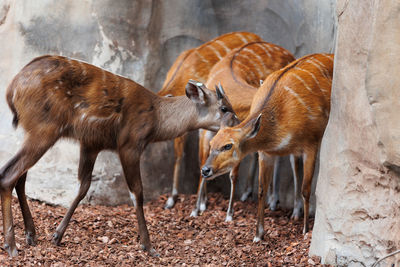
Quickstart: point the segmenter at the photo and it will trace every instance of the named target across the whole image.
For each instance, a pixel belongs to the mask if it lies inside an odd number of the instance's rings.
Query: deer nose
[[[208,178],[208,177],[212,176],[213,173],[211,168],[207,166],[203,166],[201,170],[202,175],[204,178]]]

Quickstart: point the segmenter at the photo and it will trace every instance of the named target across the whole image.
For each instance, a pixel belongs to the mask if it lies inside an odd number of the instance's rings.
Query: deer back
[[[189,79],[193,79],[203,83],[205,83],[212,67],[228,53],[233,49],[254,41],[261,41],[261,38],[255,34],[247,32],[232,32],[218,37],[196,48],[185,51],[181,53],[168,72],[162,88],[158,94],[162,96],[169,95],[177,96],[178,95],[184,95],[185,91],[184,89]]]
[[[260,85],[260,81],[265,80],[268,75],[277,70],[285,66],[295,59],[290,52],[283,48],[267,42],[259,41],[246,44],[238,48],[233,50],[212,68],[208,79],[206,85],[210,90],[220,83],[223,87],[224,91],[228,98],[235,112],[241,121],[248,115],[254,94]]]
[[[138,114],[145,113],[151,113],[154,109],[154,101],[158,96],[136,83],[126,78],[114,74],[89,64],[59,56],[44,56],[35,59],[25,66],[14,78],[7,90],[7,96],[8,102],[18,121],[27,133],[34,133],[38,134],[43,130],[50,127],[59,132],[60,137],[72,137],[88,144],[98,145],[102,144],[107,148],[115,148],[120,129],[126,124],[139,129],[142,125],[141,132],[145,133],[153,127],[151,121],[146,121]]]
[[[268,152],[279,154],[287,154],[289,150],[295,153],[300,153],[304,146],[320,142],[329,117],[330,107],[330,99],[333,70],[333,55],[325,54],[313,54],[299,59],[293,62],[286,67],[270,75],[265,82],[256,93],[253,100],[249,117],[243,122],[244,124],[253,119],[261,113],[262,114],[260,130],[253,142],[262,144]]]

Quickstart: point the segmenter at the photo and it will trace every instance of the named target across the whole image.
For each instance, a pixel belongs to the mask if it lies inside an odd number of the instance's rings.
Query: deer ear
[[[246,139],[250,139],[255,137],[258,133],[260,129],[260,128],[262,113],[261,113],[255,118],[254,118],[247,123],[246,126],[249,130],[246,134]]]
[[[222,86],[220,82],[217,87],[217,85],[215,85],[215,87],[218,101],[219,100],[220,100],[224,98],[226,98],[226,96]]]
[[[189,80],[185,88],[186,96],[194,102],[202,105],[206,104],[206,96],[204,90],[205,86],[203,83],[193,80]]]
[[[228,112],[234,113],[234,111],[229,99],[225,93],[223,88],[221,84],[219,82],[218,87],[216,84],[215,86],[218,103],[220,107],[220,108],[223,113]]]
[[[220,128],[232,127],[240,123],[239,119],[237,117],[234,113],[228,112],[224,114],[221,120],[221,124]]]

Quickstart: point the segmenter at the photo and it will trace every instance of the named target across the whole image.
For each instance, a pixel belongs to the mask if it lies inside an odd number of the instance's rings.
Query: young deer
[[[59,138],[72,138],[80,142],[80,158],[78,176],[80,187],[78,194],[53,236],[53,243],[59,245],[72,215],[78,204],[85,196],[90,186],[93,167],[98,153],[104,149],[117,151],[120,159],[131,196],[136,198],[136,208],[141,246],[152,254],[156,254],[151,245],[143,211],[143,195],[139,164],[141,154],[148,143],[175,138],[190,130],[201,128],[215,130],[219,129],[222,113],[219,108],[221,104],[214,92],[207,90],[203,84],[191,81],[186,86],[186,96],[181,96],[168,98],[159,96],[130,80],[86,63],[59,56],[42,56],[33,60],[18,73],[7,89],[7,100],[14,117],[13,122],[14,126],[21,125],[26,133],[22,148],[0,171],[0,188],[6,251],[12,256],[17,256],[11,207],[11,194],[15,186],[24,219],[27,244],[35,245],[35,226],[26,200],[24,188],[27,172]]]
[[[234,111],[241,122],[248,115],[253,97],[255,93],[260,85],[260,80],[264,80],[270,73],[283,67],[295,59],[288,51],[276,45],[266,42],[252,42],[234,50],[228,54],[211,69],[209,77],[206,83],[206,88],[212,88],[220,83],[224,87],[216,87],[218,95],[226,94]],[[201,130],[199,146],[199,157],[201,167],[205,162],[209,153],[209,143],[215,133],[205,130]],[[190,216],[197,216],[199,212],[205,210],[207,201],[205,184],[205,180],[200,175],[200,179],[196,205]],[[231,221],[233,217],[233,200],[237,178],[238,177],[239,163],[230,172],[231,189],[230,198],[226,219],[226,221]],[[253,183],[248,181],[248,187],[252,188]],[[248,180],[252,180],[254,173],[252,177],[250,174]],[[250,194],[247,188],[246,193]]]
[[[309,199],[311,191],[311,182],[318,150],[328,120],[330,109],[330,97],[333,67],[333,55],[321,54],[313,54],[294,61],[284,68],[269,75],[255,95],[252,103],[250,112],[246,119],[237,126],[221,129],[212,140],[210,144],[211,152],[205,164],[202,168],[202,173],[205,179],[211,179],[219,175],[230,171],[249,153],[259,152],[259,163],[260,171],[258,203],[258,216],[255,243],[263,237],[264,227],[264,213],[265,197],[271,177],[273,165],[273,155],[282,155],[293,154],[297,156],[302,156],[304,168],[302,190],[302,194],[304,202],[304,224],[303,233],[307,232],[309,228],[308,220],[309,206]]]
[[[168,72],[162,88],[157,94],[161,96],[177,96],[186,94],[184,89],[189,79],[193,79],[203,83],[205,83],[212,67],[228,53],[233,49],[250,42],[260,41],[262,40],[257,34],[246,32],[232,32],[220,36],[198,47],[182,52],[178,57]],[[174,140],[175,161],[174,168],[172,194],[168,199],[165,208],[172,208],[175,204],[178,194],[179,173],[183,162],[182,163],[185,142],[188,135],[182,135]]]

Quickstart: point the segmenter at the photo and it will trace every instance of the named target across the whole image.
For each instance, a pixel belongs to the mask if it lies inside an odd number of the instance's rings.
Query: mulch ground
[[[36,201],[30,201],[30,205],[36,225],[38,241],[35,247],[26,246],[23,231],[23,222],[16,198],[13,202],[13,207],[17,247],[19,248],[19,256],[14,259],[9,259],[4,250],[0,250],[0,266],[69,266],[73,265],[100,266],[157,266],[161,265],[200,266],[320,266],[318,258],[308,256],[311,234],[302,235],[302,223],[289,220],[290,212],[265,210],[265,240],[256,244],[252,242],[255,233],[256,213],[256,203],[235,201],[234,222],[224,222],[228,200],[217,194],[210,194],[208,210],[196,218],[188,217],[195,202],[195,196],[182,196],[173,210],[164,210],[163,206],[166,200],[166,195],[145,205],[145,215],[152,242],[161,257],[152,257],[140,250],[138,241],[137,222],[134,208],[126,205],[115,207],[80,205],[77,209],[64,236],[61,246],[57,247],[50,242],[52,234],[66,212],[65,208],[49,205]],[[3,247],[3,234],[0,240]]]

